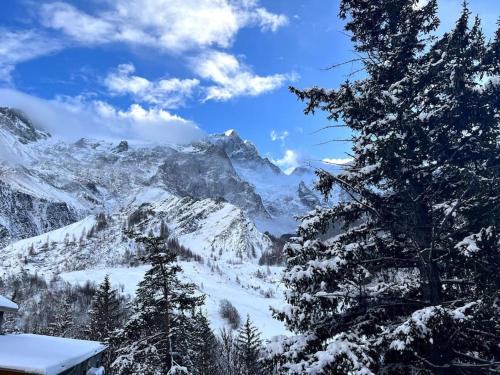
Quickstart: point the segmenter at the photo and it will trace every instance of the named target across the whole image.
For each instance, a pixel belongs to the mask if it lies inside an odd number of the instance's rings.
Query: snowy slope
[[[24,270],[44,275],[49,278],[57,274],[72,283],[100,282],[105,274],[110,274],[112,281],[127,294],[133,294],[148,265],[133,266],[127,263],[141,249],[122,232],[125,227],[136,232],[145,233],[158,233],[161,221],[166,223],[172,236],[178,239],[179,243],[189,248],[199,258],[182,261],[183,276],[198,286],[200,291],[207,295],[206,309],[215,330],[227,324],[220,317],[218,312],[220,301],[227,298],[244,317],[248,313],[269,336],[285,332],[283,326],[272,318],[269,306],[281,304],[282,294],[277,284],[281,268],[258,266],[258,259],[263,251],[269,250],[272,244],[269,238],[258,231],[253,223],[247,220],[242,211],[229,203],[210,199],[200,200],[165,195],[158,191],[145,192],[126,207],[107,217],[105,227],[97,231],[98,219],[93,215],[68,226],[31,238],[19,241],[0,250],[0,273],[7,274]],[[149,202],[153,197],[159,200]]]
[[[285,333],[286,329],[283,324],[272,317],[270,306],[277,307],[284,303],[282,291],[278,283],[282,269],[278,267],[270,267],[269,272],[263,267],[251,264],[241,265],[221,264],[218,270],[213,270],[205,264],[184,261],[179,263],[183,270],[183,278],[197,285],[198,289],[206,295],[204,308],[215,332],[219,332],[221,328],[228,327],[228,323],[220,317],[219,310],[221,300],[228,300],[234,305],[243,319],[248,315],[266,338]],[[113,285],[125,294],[133,296],[148,267],[145,265],[136,267],[103,267],[80,271],[66,272],[61,274],[62,279],[73,284],[84,285],[88,280],[99,284],[108,274]],[[255,276],[258,270],[265,275],[265,279]]]
[[[93,214],[73,224],[30,238],[13,243],[0,250],[0,266],[4,270],[32,269],[38,272],[58,273],[64,271],[100,266],[108,266],[124,263],[126,252],[136,252],[136,246],[124,233],[124,228],[139,233],[158,233],[162,221],[167,225],[173,237],[196,254],[208,260],[238,263],[256,263],[262,252],[270,249],[272,244],[270,239],[256,229],[255,225],[248,220],[240,209],[228,203],[209,199],[197,200],[190,198],[181,198],[171,195],[154,202],[143,203],[142,199],[134,200],[133,204],[106,216],[102,229],[97,229],[97,220]]]

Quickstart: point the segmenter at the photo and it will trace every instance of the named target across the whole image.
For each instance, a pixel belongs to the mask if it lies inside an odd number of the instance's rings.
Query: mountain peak
[[[235,129],[230,129],[226,131],[225,130],[224,135],[227,137],[238,137],[239,139],[239,136]]]
[[[234,129],[230,129],[222,134],[216,134],[209,137],[208,142],[220,146],[226,153],[231,160],[241,166],[245,166],[252,169],[258,166],[270,169],[276,174],[281,174],[281,170],[275,165],[270,162],[267,158],[263,158],[259,153],[255,145],[251,142],[247,140],[243,140]]]
[[[113,151],[117,153],[125,152],[128,151],[129,147],[128,143],[126,140],[122,140],[117,146],[113,148]]]
[[[290,175],[299,175],[310,174],[314,174],[314,170],[311,168],[306,167],[305,166],[301,166],[294,168]]]
[[[16,109],[5,107],[0,107],[0,129],[3,129],[16,137],[21,144],[26,144],[51,137],[49,133],[36,129],[32,122],[29,119],[22,111]]]

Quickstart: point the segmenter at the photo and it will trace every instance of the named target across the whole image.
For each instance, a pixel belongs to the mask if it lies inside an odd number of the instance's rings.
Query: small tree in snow
[[[237,309],[232,305],[230,301],[226,299],[224,299],[220,301],[219,308],[219,312],[220,316],[226,320],[230,325],[232,329],[236,329],[240,326],[241,322],[241,318]]]
[[[119,327],[122,319],[122,312],[121,305],[117,290],[112,288],[108,275],[106,275],[96,292],[92,300],[91,306],[89,310],[89,322],[88,337],[92,340],[108,342],[115,329]]]
[[[73,304],[68,295],[61,303],[52,320],[49,324],[47,330],[47,334],[51,336],[68,337],[72,337],[72,330],[74,326],[73,316],[74,314]]]
[[[241,367],[241,374],[248,375],[255,375],[262,374],[262,366],[260,362],[261,358],[262,344],[260,337],[260,333],[251,321],[249,316],[247,314],[247,318],[244,324],[238,331],[238,335],[236,341],[236,347],[237,353]]]

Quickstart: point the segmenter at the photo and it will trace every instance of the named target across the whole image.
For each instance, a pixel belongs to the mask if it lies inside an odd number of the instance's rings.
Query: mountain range
[[[281,291],[278,283],[281,267],[258,265],[262,254],[272,251],[278,237],[295,232],[295,217],[322,203],[319,194],[313,190],[314,176],[312,169],[302,167],[287,175],[268,159],[262,156],[251,142],[244,140],[233,130],[209,136],[188,145],[153,144],[129,140],[116,141],[87,139],[69,142],[36,127],[21,111],[0,107],[0,271],[4,274],[25,270],[52,277],[57,275],[72,282],[97,281],[107,273],[126,292],[132,294],[146,266],[132,261],[140,249],[124,232],[158,233],[162,226],[167,229],[171,238],[186,251],[181,261],[187,278],[196,283],[207,296],[207,311],[215,327],[224,325],[216,313],[220,300],[232,297],[232,302],[241,313],[250,314],[270,335],[282,332],[282,326],[272,319],[267,306],[281,301]]]

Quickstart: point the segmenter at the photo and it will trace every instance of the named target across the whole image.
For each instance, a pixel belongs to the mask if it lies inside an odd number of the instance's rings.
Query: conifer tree
[[[255,375],[262,374],[262,367],[260,362],[262,347],[262,342],[260,338],[260,333],[251,321],[248,314],[244,324],[238,331],[238,335],[236,341],[236,348],[241,368],[241,374],[248,375]]]
[[[52,322],[50,322],[47,328],[47,334],[51,336],[66,337],[71,337],[71,331],[74,326],[73,315],[74,311],[73,304],[68,295],[61,303],[56,313],[53,318]]]
[[[493,40],[488,44],[484,59],[485,71],[481,79],[485,83],[484,94],[488,96],[492,107],[498,108],[500,105],[500,18],[497,23],[498,26]]]
[[[120,306],[120,302],[117,291],[112,288],[108,275],[106,275],[96,292],[93,298],[89,312],[89,326],[88,337],[92,340],[107,342],[110,337],[112,332],[119,326],[121,318]]]
[[[191,348],[193,354],[192,357],[192,361],[193,367],[191,371],[193,375],[219,375],[217,367],[217,357],[218,345],[216,337],[210,327],[208,319],[201,311],[197,311],[193,317],[193,334]]]
[[[331,121],[340,121],[352,130],[354,160],[338,176],[319,169],[317,189],[327,198],[337,185],[351,198],[327,208],[319,208],[304,216],[296,237],[286,246],[288,262],[284,277],[288,305],[275,314],[296,335],[276,340],[268,350],[267,359],[287,374],[486,374],[500,371],[499,330],[500,274],[496,271],[500,266],[500,153],[498,142],[500,135],[498,99],[485,91],[480,78],[494,70],[484,61],[495,47],[486,48],[478,19],[471,25],[466,5],[454,29],[437,39],[430,35],[437,25],[436,1],[420,2],[416,0],[342,0],[341,13],[368,77],[345,83],[337,90],[314,88],[306,90],[291,89],[300,99],[307,102],[305,113],[326,110]],[[341,227],[342,233],[332,238],[325,235],[333,227]],[[489,90],[499,90],[493,80]]]
[[[218,374],[223,375],[236,375],[240,374],[240,363],[235,342],[236,341],[232,329],[223,328],[220,332],[218,343]]]
[[[497,22],[497,29],[493,40],[489,43],[484,61],[484,63],[486,66],[490,77],[495,76],[497,79],[500,72],[500,18]]]
[[[17,313],[7,313],[9,314],[5,314],[4,320],[2,324],[1,325],[1,333],[3,334],[7,334],[19,333],[23,332],[18,328],[18,323],[17,325],[18,318]]]
[[[120,374],[138,373],[144,374],[186,373],[186,359],[185,338],[188,334],[186,325],[187,315],[203,303],[204,298],[197,293],[193,284],[181,282],[178,275],[182,270],[176,262],[176,255],[166,247],[165,240],[160,237],[137,237],[136,241],[145,247],[145,262],[151,264],[151,268],[147,272],[138,287],[136,300],[132,308],[132,314],[122,330],[121,328],[111,342],[118,347],[117,358],[112,365],[113,373]]]

